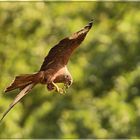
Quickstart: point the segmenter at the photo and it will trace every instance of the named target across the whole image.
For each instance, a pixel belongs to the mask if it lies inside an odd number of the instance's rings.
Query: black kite
[[[55,89],[58,93],[63,93],[64,91],[65,90],[60,88],[55,84],[58,83],[64,83],[64,85],[65,89],[69,87],[72,83],[72,77],[70,73],[67,68],[67,64],[70,57],[72,53],[81,43],[84,39],[91,28],[93,23],[93,21],[91,21],[91,22],[79,31],[70,36],[63,39],[49,51],[48,55],[46,56],[42,65],[40,69],[37,73],[32,74],[28,74],[17,76],[16,76],[14,80],[9,87],[6,88],[5,92],[8,92],[15,89],[19,89],[21,90],[19,94],[17,95],[15,99],[9,107],[8,109],[3,115],[1,119],[2,120],[5,116],[13,107],[16,104],[36,85],[40,83],[43,84],[47,85],[47,89],[50,91]]]

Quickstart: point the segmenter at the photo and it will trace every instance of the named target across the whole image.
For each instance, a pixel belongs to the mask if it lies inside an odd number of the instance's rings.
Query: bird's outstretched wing
[[[93,21],[90,22],[83,28],[79,31],[75,33],[69,37],[67,37],[63,39],[56,45],[51,49],[49,53],[45,58],[43,63],[40,69],[40,71],[49,69],[49,68],[53,66],[56,67],[56,65],[63,66],[67,64],[69,59],[69,58],[76,47],[77,48],[79,46],[86,36],[86,35],[91,28],[93,23]]]

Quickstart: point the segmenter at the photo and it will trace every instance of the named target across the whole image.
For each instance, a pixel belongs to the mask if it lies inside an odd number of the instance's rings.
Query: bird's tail
[[[42,78],[38,76],[40,76],[39,73],[34,73],[36,74],[27,74],[18,76],[17,75],[13,81],[10,85],[11,86],[8,86],[5,90],[5,92],[7,92],[11,91],[15,89],[18,89],[18,87],[21,91],[23,89],[28,85],[34,83],[40,80],[39,78]]]
[[[18,76],[16,76],[16,77],[10,86],[6,88],[5,92],[6,92],[19,88],[21,90],[19,94],[18,94],[14,100],[10,105],[9,107],[3,115],[1,119],[0,118],[0,123],[3,119],[12,108],[22,99],[25,95],[29,93],[29,92],[35,85],[41,81],[43,77],[43,73],[41,72],[39,72],[34,74],[29,74]]]
[[[1,122],[10,110],[22,99],[25,95],[29,93],[29,91],[36,85],[33,83],[31,84],[30,84],[23,88],[20,92],[16,97],[12,103],[11,103],[9,107],[6,111],[5,113],[4,111],[4,113],[1,119],[0,118],[0,122]]]

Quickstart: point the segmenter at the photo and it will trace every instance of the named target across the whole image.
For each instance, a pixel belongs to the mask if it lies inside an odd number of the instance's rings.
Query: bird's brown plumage
[[[69,37],[67,37],[63,39],[49,51],[48,55],[45,58],[43,63],[40,68],[40,69],[37,73],[33,74],[29,74],[18,76],[16,76],[16,77],[12,83],[6,88],[5,92],[7,92],[18,88],[19,89],[22,91],[17,95],[15,99],[9,107],[8,109],[3,115],[1,119],[2,120],[5,116],[13,107],[16,104],[38,83],[45,84],[47,85],[48,90],[51,90],[56,89],[57,92],[62,92],[63,90],[58,87],[55,83],[64,83],[65,87],[68,88],[72,83],[72,77],[66,66],[70,57],[72,53],[81,43],[85,38],[90,29],[91,29],[93,21],[92,21],[82,29]]]
[[[75,48],[77,48],[81,43],[84,39],[86,35],[92,26],[92,20],[89,24],[79,31],[75,33],[69,37],[67,37],[63,39],[56,45],[51,49],[49,53],[45,58],[43,63],[40,69],[42,72],[42,70],[46,70],[49,69],[49,68],[54,66],[56,70],[56,66],[59,65],[63,66],[67,65],[69,59],[71,55]]]

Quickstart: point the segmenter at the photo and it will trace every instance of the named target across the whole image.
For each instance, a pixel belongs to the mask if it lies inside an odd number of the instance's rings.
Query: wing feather
[[[93,22],[92,20],[91,22],[79,31],[73,34],[72,36],[68,37],[67,37],[63,39],[56,45],[51,49],[49,53],[45,58],[43,63],[40,69],[40,71],[50,69],[48,68],[55,66],[53,67],[57,68],[57,65],[62,66],[66,65],[67,64],[70,57],[75,48],[77,48],[82,42],[85,38],[87,33],[88,33],[92,26]]]

